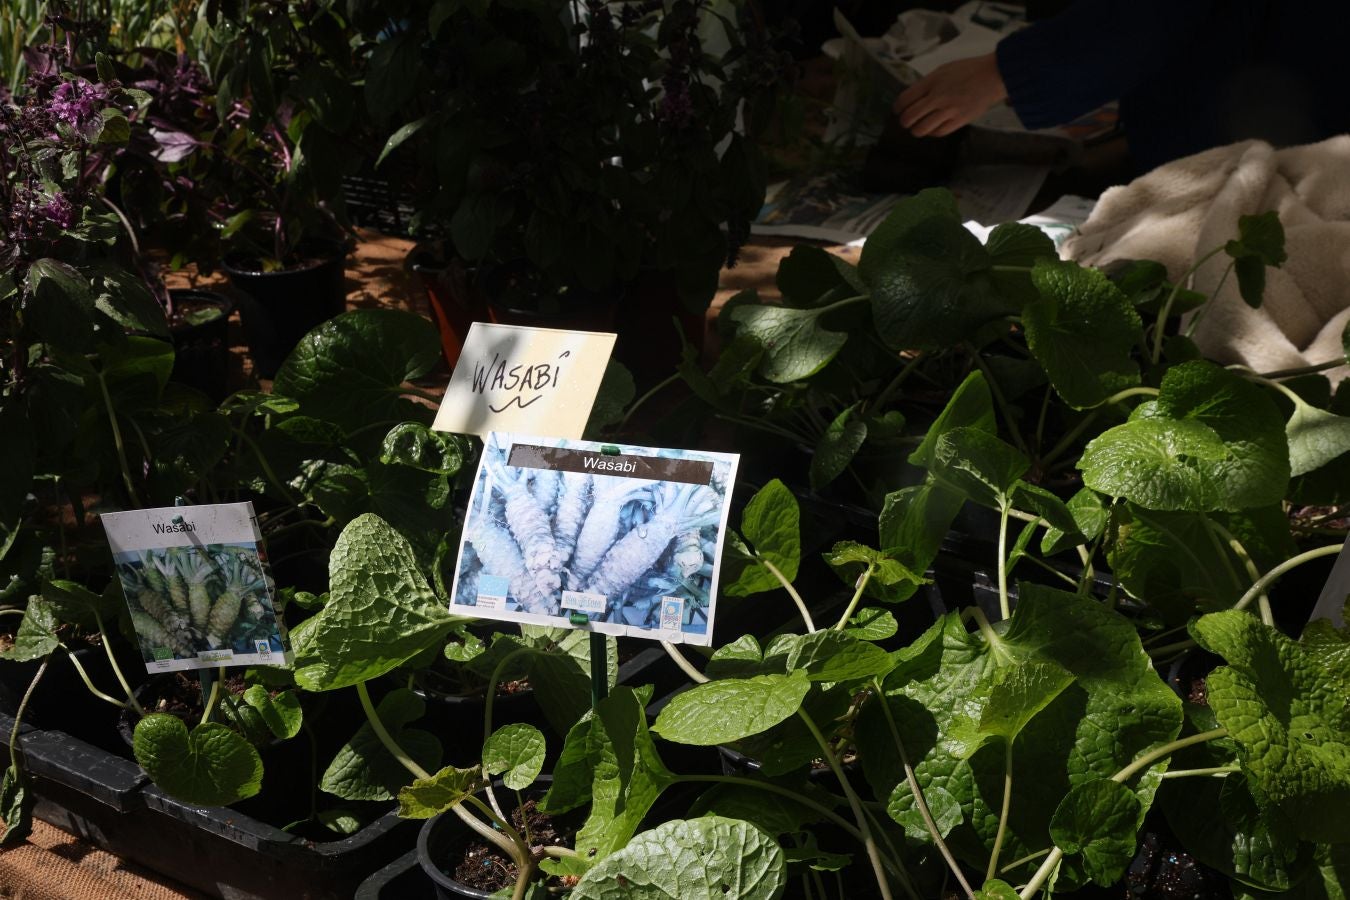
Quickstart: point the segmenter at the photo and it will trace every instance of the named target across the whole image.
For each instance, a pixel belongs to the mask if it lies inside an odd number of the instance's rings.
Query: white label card
[[[1329,620],[1334,627],[1341,628],[1345,626],[1344,614],[1350,589],[1350,542],[1346,543],[1337,557],[1327,581],[1311,614],[1310,621],[1321,619]]]
[[[582,437],[616,338],[616,334],[523,327],[476,322],[471,326],[432,428],[442,431],[483,436],[494,430],[553,435],[576,439]]]
[[[146,667],[149,672],[184,670],[222,666],[289,665],[293,657],[286,631],[273,606],[275,588],[266,565],[266,555],[251,503],[242,503],[156,508],[105,514],[101,517]]]
[[[470,497],[452,592],[451,612],[462,615],[704,645],[711,643],[720,562],[738,457],[732,454],[613,445],[573,440],[492,433],[488,436]]]

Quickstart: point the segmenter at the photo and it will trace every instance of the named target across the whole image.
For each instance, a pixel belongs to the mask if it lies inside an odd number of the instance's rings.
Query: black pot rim
[[[429,846],[432,834],[436,829],[443,827],[442,822],[460,823],[452,811],[444,811],[427,820],[419,831],[416,848],[417,861],[426,876],[442,889],[476,900],[489,900],[493,895],[461,883],[450,877],[432,860]],[[552,775],[542,775],[528,791],[533,790],[537,787],[551,785]],[[505,789],[500,779],[494,779],[493,784],[494,789]],[[481,788],[477,793],[483,793]]]
[[[170,325],[170,332],[176,336],[185,336],[197,330],[216,326],[233,314],[237,307],[237,303],[235,299],[223,293],[211,290],[194,288],[175,288],[168,291],[174,303],[183,300],[204,301],[222,309],[222,317],[207,322],[195,324],[183,323],[176,327]]]
[[[301,246],[315,251],[316,259],[304,265],[280,269],[270,272],[252,268],[248,263],[256,258],[242,251],[231,251],[224,254],[221,260],[221,269],[231,276],[240,275],[248,277],[269,277],[308,272],[338,262],[343,262],[348,254],[347,245],[340,241],[324,238],[317,238],[302,242]]]

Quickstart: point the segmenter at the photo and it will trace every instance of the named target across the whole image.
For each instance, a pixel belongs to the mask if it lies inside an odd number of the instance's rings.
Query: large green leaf
[[[988,701],[980,712],[980,719],[954,725],[951,732],[953,747],[960,756],[968,759],[989,739],[998,738],[1011,744],[1031,720],[1073,683],[1074,675],[1053,661],[1033,660],[1014,665],[1001,667],[994,676]]]
[[[330,600],[315,617],[315,625],[304,656],[296,660],[296,681],[305,689],[318,691],[331,690],[363,682],[392,670],[419,653],[442,642],[455,623],[417,568],[416,558],[407,542],[381,519],[368,513],[352,521],[340,534],[330,557]]]
[[[564,757],[568,764],[555,770],[555,782],[543,805],[553,813],[588,801],[591,805],[587,820],[577,834],[575,847],[585,858],[599,860],[625,847],[662,791],[676,780],[674,775],[663,765],[647,726],[645,706],[650,699],[650,687],[637,690],[622,685],[596,706],[594,716],[578,724],[569,735]]]
[[[55,651],[61,642],[55,631],[59,624],[54,606],[39,596],[30,596],[12,646],[0,652],[0,658],[13,661],[22,662],[40,659]]]
[[[743,548],[739,556],[742,567],[737,573],[734,569],[727,574],[728,583],[721,589],[729,596],[743,596],[782,588],[782,584],[765,563],[772,565],[789,582],[795,581],[800,563],[800,511],[796,498],[780,480],[774,479],[759,490],[747,505],[742,516],[741,529],[751,546],[746,548],[730,541],[726,562],[737,563],[737,550]]]
[[[844,472],[866,440],[868,433],[867,422],[858,415],[858,403],[840,412],[817,443],[812,456],[809,473],[812,490],[818,490],[832,482]]]
[[[545,736],[535,727],[526,723],[511,723],[497,730],[485,740],[482,755],[484,771],[490,775],[501,775],[506,787],[517,791],[526,789],[538,778],[544,763],[546,748]]]
[[[1288,485],[1290,466],[1283,419],[1270,397],[1260,388],[1233,373],[1203,360],[1176,365],[1164,377],[1158,398],[1137,407],[1129,421],[1098,436],[1084,450],[1080,463],[1085,486],[1110,496],[1123,497],[1143,507],[1157,510],[1232,511],[1281,502]]]
[[[794,307],[807,308],[862,293],[863,287],[854,267],[841,257],[816,246],[799,244],[779,264],[775,281],[787,304]]]
[[[796,670],[787,675],[766,675],[745,679],[725,679],[698,685],[672,699],[660,713],[653,729],[665,739],[681,743],[707,746],[728,743],[765,731],[797,712],[811,685],[805,672]]]
[[[403,399],[402,383],[428,373],[439,362],[441,350],[436,327],[422,317],[405,311],[369,309],[352,311],[327,321],[306,335],[283,363],[273,384],[276,393],[298,400],[306,414],[338,424],[349,431],[379,422],[412,419],[424,409]]]
[[[961,427],[972,427],[993,434],[997,431],[992,396],[988,384],[981,372],[976,371],[969,374],[952,394],[943,410],[930,427],[921,443],[908,457],[909,463],[922,468],[931,468],[935,461],[936,446],[940,439],[951,430]]]
[[[527,678],[548,721],[558,733],[565,734],[590,707],[590,635],[586,631],[525,625],[519,635],[497,634],[487,651],[474,657],[469,667],[486,680],[495,674],[501,679]],[[617,655],[615,638],[605,638],[608,682],[613,686],[617,676]],[[498,665],[505,661],[505,669],[497,670]]]
[[[1022,317],[1029,349],[1045,370],[1058,394],[1069,405],[1079,410],[1096,406],[1113,394],[1139,382],[1139,368],[1130,355],[1142,327],[1140,318],[1124,295],[1101,272],[1069,262],[1043,259],[1035,264],[1031,277],[1040,297],[1024,307]]]
[[[340,748],[320,780],[319,789],[347,800],[360,801],[386,801],[395,799],[400,789],[411,781],[407,768],[385,747],[369,721],[363,723],[350,740]],[[440,740],[427,731],[406,727],[425,713],[425,702],[408,688],[398,688],[382,698],[376,709],[377,716],[395,742],[401,747],[425,770],[435,770],[441,764],[442,748]]]
[[[1191,625],[1193,635],[1204,648],[1225,657],[1227,665],[1211,672],[1206,681],[1209,704],[1218,720],[1240,744],[1242,764],[1257,803],[1279,828],[1302,839],[1318,842],[1350,842],[1350,700],[1346,689],[1350,681],[1343,673],[1329,673],[1311,651],[1244,612],[1229,611],[1203,616]]]
[[[263,774],[263,765],[257,752],[249,742],[229,728],[218,723],[197,724],[190,732],[181,718],[164,713],[152,713],[139,721],[135,727],[133,745],[136,760],[160,789],[169,795],[186,803],[208,806],[223,806],[251,797],[260,790]]]
[[[764,351],[759,363],[759,374],[769,381],[779,383],[799,381],[817,373],[831,361],[847,341],[846,333],[825,329],[820,321],[829,308],[797,309],[781,306],[759,305],[742,305],[733,310],[729,317],[740,326],[737,334],[745,334],[759,341]]]
[[[802,671],[812,682],[840,682],[867,679],[887,673],[895,665],[890,655],[880,647],[842,631],[824,630],[805,635],[787,634],[775,638],[766,649],[764,657],[766,666],[774,667],[781,663],[785,672]]]
[[[1290,457],[1291,475],[1297,477],[1318,469],[1350,451],[1350,419],[1317,408],[1301,400],[1295,400],[1294,410],[1286,426]]]
[[[32,811],[36,799],[26,778],[11,764],[6,769],[0,783],[0,814],[3,818],[5,829],[4,833],[0,838],[0,846],[8,847],[20,845],[26,841],[32,830]]]
[[[27,273],[27,297],[21,313],[23,323],[39,337],[59,349],[80,352],[89,348],[94,338],[93,310],[94,298],[88,279],[71,265],[52,259],[44,258],[33,262]]]
[[[963,227],[953,196],[943,189],[929,189],[900,202],[882,224],[870,235],[860,258],[859,273],[870,294],[873,316],[880,338],[895,350],[945,348],[969,339],[972,332],[987,322],[1015,310],[994,289],[989,255],[975,236]]]
[[[673,820],[635,836],[625,848],[593,866],[571,892],[574,900],[724,900],[730,896],[744,900],[774,900],[782,895],[787,878],[784,854],[774,838],[746,821],[711,816],[690,820]]]
[[[1012,749],[1012,795],[1004,853],[1012,860],[1049,848],[1049,824],[1057,806],[1075,784],[1110,777],[1145,751],[1173,740],[1182,725],[1181,702],[1154,672],[1132,623],[1095,601],[1023,582],[1012,619],[970,634],[953,612],[898,655],[897,668],[884,680],[893,722],[904,741],[921,789],[939,785],[961,804],[963,824],[953,829],[948,840],[954,852],[974,867],[985,865],[997,831],[1004,790],[1005,742],[986,742],[965,759],[963,737],[991,706],[1004,669],[1039,663],[1042,673],[1068,672],[1074,681],[1056,694],[1050,689],[1019,692],[1004,682],[1009,703],[990,708],[990,727],[1022,726]],[[903,779],[890,726],[876,704],[868,704],[858,722],[857,737],[865,772],[876,794],[890,797]],[[1159,782],[1164,762],[1149,768],[1128,785],[1146,809]],[[1082,883],[1082,867],[1070,859],[1061,873],[1061,884]],[[1014,871],[1024,878],[1035,865]],[[1047,679],[1051,687],[1058,686],[1061,677]],[[1054,694],[1044,707],[1038,701]]]
[[[407,422],[398,424],[386,434],[381,450],[380,461],[385,464],[399,464],[437,475],[452,476],[457,474],[470,452],[467,440],[460,436],[432,430],[420,423]]]
[[[1108,779],[1098,779],[1075,785],[1059,804],[1050,825],[1052,839],[1065,853],[1080,855],[1086,872],[1092,882],[1108,887],[1119,879],[1135,855],[1136,837],[1143,815],[1143,808],[1137,796],[1127,786]]]
[[[1029,460],[1019,451],[993,434],[976,427],[951,428],[937,442],[931,471],[944,483],[955,488],[977,503],[996,509],[1008,504],[1014,486],[1030,466]]]
[[[481,788],[483,784],[481,770],[477,766],[465,769],[447,766],[427,778],[419,778],[400,790],[398,796],[400,816],[405,818],[424,819],[453,808]]]

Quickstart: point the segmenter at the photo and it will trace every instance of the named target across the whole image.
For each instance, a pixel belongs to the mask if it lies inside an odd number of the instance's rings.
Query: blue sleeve
[[[1044,128],[1067,122],[1121,96],[1166,65],[1172,54],[1185,52],[1186,43],[1202,26],[1219,0],[1077,0],[1058,16],[1032,25],[1002,39],[996,47],[996,60],[1009,97],[1009,103],[1027,128]]]

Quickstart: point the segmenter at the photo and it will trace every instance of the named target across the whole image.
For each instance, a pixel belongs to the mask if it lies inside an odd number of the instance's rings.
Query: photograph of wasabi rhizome
[[[198,658],[199,654],[229,650],[236,654],[267,654],[282,652],[276,615],[272,604],[265,570],[254,542],[236,542],[123,551],[114,555],[118,575],[130,606],[130,615],[145,662]]]
[[[494,436],[487,441],[472,506],[467,517],[455,604],[563,618],[578,610],[594,621],[651,630],[706,634],[715,560],[730,463],[713,455],[684,451],[660,451],[660,460],[693,460],[707,464],[706,484],[633,477],[633,457],[653,455],[648,449],[623,447],[613,454],[588,453],[573,472],[509,465],[510,446]],[[550,443],[560,449],[593,447],[584,443],[558,440]]]

